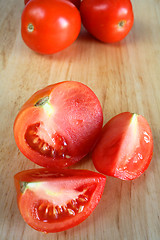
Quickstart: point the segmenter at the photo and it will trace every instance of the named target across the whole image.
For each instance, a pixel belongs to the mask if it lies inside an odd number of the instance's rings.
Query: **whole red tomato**
[[[23,106],[15,120],[14,131],[15,140],[19,149],[29,159],[39,165],[46,167],[50,167],[63,168],[71,165],[78,161],[90,151],[97,140],[102,127],[103,119],[102,109],[99,100],[90,88],[79,82],[68,82],[66,81],[49,86],[35,93]]]
[[[128,112],[124,112],[113,117],[104,127],[99,141],[92,154],[93,162],[97,170],[102,173],[111,176],[125,180],[131,180],[136,178],[140,176],[148,167],[152,157],[153,151],[153,139],[151,130],[149,125],[146,119],[142,115],[135,114]]]
[[[28,47],[35,51],[39,53],[46,54],[52,54],[62,50],[70,45],[75,41],[79,34],[81,26],[81,21],[80,14],[77,8],[73,4],[68,1],[58,0],[50,1],[52,0],[30,0],[26,5],[23,11],[21,21],[21,34],[24,41]]]
[[[50,169],[40,168],[42,169],[33,169],[21,172],[15,175],[14,179],[17,192],[17,200],[19,209],[22,216],[27,223],[33,228],[39,231],[46,232],[46,233],[53,232],[57,232],[66,230],[77,225],[83,221],[90,215],[97,205],[101,198],[104,188],[106,180],[105,176],[101,175],[101,174],[86,170],[65,170],[57,171]]]
[[[94,36],[94,37],[103,42],[110,43],[116,42],[121,40],[128,34],[131,29],[133,25],[134,19],[132,7],[130,0],[83,0],[80,7],[80,11],[82,19],[82,22],[87,31]]]
[[[81,0],[66,0],[66,1],[69,1],[72,2],[78,9],[80,8],[80,3],[81,3]],[[24,0],[24,3],[26,5],[30,0]],[[65,1],[65,0],[64,0]]]

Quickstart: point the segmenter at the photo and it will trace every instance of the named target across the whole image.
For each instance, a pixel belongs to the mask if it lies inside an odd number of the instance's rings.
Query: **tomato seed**
[[[78,213],[82,212],[84,208],[85,207],[81,205],[78,210]]]
[[[75,214],[74,210],[70,209],[67,209],[69,214],[71,215],[75,215]]]
[[[58,212],[58,214],[60,214],[64,211],[63,210],[61,206],[57,206],[56,208]]]
[[[37,137],[33,139],[33,143],[35,144],[39,142],[39,138]]]
[[[49,147],[48,146],[46,143],[44,143],[42,148],[44,152],[45,151],[48,150]]]
[[[47,216],[48,212],[48,207],[46,207],[45,213]]]
[[[40,210],[40,211],[46,207],[46,203],[42,203],[39,207],[38,210]]]
[[[87,201],[87,200],[83,198],[81,198],[77,199],[81,202],[83,202]]]
[[[56,219],[58,217],[58,213],[55,207],[53,205],[53,214],[55,217]]]

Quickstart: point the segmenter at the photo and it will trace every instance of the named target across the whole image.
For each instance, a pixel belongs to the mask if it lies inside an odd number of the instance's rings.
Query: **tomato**
[[[58,0],[50,1],[52,0],[32,0],[27,3],[23,11],[21,21],[21,34],[24,41],[28,47],[37,52],[43,54],[51,54],[55,53],[64,49],[70,45],[75,41],[79,34],[81,26],[81,19],[80,14],[77,8],[73,4],[68,1]]]
[[[50,169],[40,168],[42,169],[36,169],[24,171],[19,173],[14,176],[17,193],[17,200],[19,209],[22,216],[29,226],[39,231],[46,232],[56,232],[63,231],[75,226],[85,220],[93,211],[97,205],[100,200],[105,186],[106,178],[102,175],[98,173],[93,172],[86,170],[62,170],[58,172],[54,170]]]
[[[90,88],[80,82],[66,81],[49,86],[35,93],[24,105],[16,118],[14,125],[14,136],[18,147],[23,154],[32,161],[41,166],[48,167],[58,167],[63,168],[71,165],[78,161],[91,151],[100,134],[103,122],[103,115],[101,106],[99,100]]]
[[[128,34],[132,27],[133,26],[134,18],[132,7],[130,0],[83,0],[80,7],[80,13],[82,18],[82,22],[87,31],[94,36],[94,37],[103,42],[110,43],[116,42],[122,40]]]
[[[68,1],[72,2],[79,10],[80,6],[81,0],[68,0]],[[24,0],[24,4],[26,5],[30,0]],[[66,1],[67,1],[67,0],[66,0]]]
[[[24,4],[26,5],[30,0],[24,0]]]
[[[68,0],[71,1],[79,10],[80,8],[81,0]]]
[[[152,157],[153,151],[153,142],[152,133],[149,125],[146,119],[142,116],[137,114],[133,114],[128,112],[123,113],[119,114],[110,120],[104,127],[99,141],[93,152],[92,157],[95,168],[100,172],[107,175],[116,177],[125,180],[131,180],[136,178],[140,176],[148,167]]]

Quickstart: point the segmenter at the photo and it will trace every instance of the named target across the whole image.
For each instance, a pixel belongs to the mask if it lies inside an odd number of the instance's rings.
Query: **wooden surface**
[[[20,29],[20,17],[24,6],[22,0],[0,0],[0,118],[1,122],[0,127],[0,240],[7,240],[92,240],[160,240],[160,234],[160,0],[149,0],[133,1],[135,20],[134,27],[128,36],[121,42],[111,45],[98,42],[89,35],[82,29],[79,37],[69,48],[51,56],[40,56],[25,46],[21,38]],[[99,205],[88,219],[78,226],[67,231],[56,234],[44,234],[31,229],[23,220],[16,205],[16,194],[13,181],[13,175],[22,170],[37,167],[22,155],[16,146],[13,135],[13,126],[14,120],[22,104],[37,90],[50,84],[65,80],[73,80],[82,82],[89,86],[97,95],[102,105],[104,114],[104,123],[117,114],[123,111],[128,111],[142,114],[148,121],[153,132],[154,140],[154,154],[150,165],[146,172],[136,180],[127,182],[108,177],[104,193]],[[73,168],[87,168],[91,170],[95,170],[90,158],[88,156]]]

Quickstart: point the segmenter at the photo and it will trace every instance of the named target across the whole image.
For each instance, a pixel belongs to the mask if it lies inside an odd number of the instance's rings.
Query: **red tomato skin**
[[[69,1],[57,0],[52,1],[48,0],[30,0],[26,5],[23,11],[21,19],[21,32],[22,38],[28,47],[38,53],[43,54],[52,54],[60,51],[71,45],[75,41],[79,34],[81,26],[81,21],[80,14],[76,7],[71,3]]]
[[[99,172],[109,176],[112,176],[124,180],[131,180],[135,179],[141,175],[148,167],[152,158],[153,152],[153,139],[151,130],[149,125],[147,121],[143,116],[135,114],[129,112],[125,112],[115,116],[103,127],[101,137],[92,154],[92,159],[95,167]]]
[[[24,4],[26,5],[30,0],[24,0]]]
[[[80,9],[81,0],[68,0],[70,1],[78,8],[76,9]]]
[[[81,3],[81,0],[66,0],[66,1],[69,1],[72,2],[78,9],[80,8],[80,3]],[[24,3],[26,5],[30,0],[24,0]],[[65,1],[65,0],[64,0]]]
[[[103,115],[101,106],[99,101],[95,94],[85,85],[79,82],[70,82],[66,81],[55,84],[38,91],[34,94],[31,97],[22,107],[15,120],[14,125],[14,135],[16,143],[21,152],[29,159],[40,166],[47,167],[64,168],[72,165],[80,160],[92,150],[99,136],[103,122]],[[55,158],[49,157],[41,154],[27,144],[25,136],[28,126],[38,123],[36,122],[44,122],[47,127],[48,135],[52,134],[52,131],[56,131],[61,136],[66,139],[69,158],[64,158],[56,156]],[[55,110],[49,120],[42,107],[35,107],[36,102],[45,97],[50,96],[51,105]],[[49,125],[47,121],[51,121]],[[53,123],[53,127],[49,126]]]
[[[134,19],[133,11],[131,1],[129,0],[83,0],[80,7],[80,11],[82,20],[82,22],[87,31],[97,39],[103,42],[108,43],[112,43],[117,42],[121,40],[127,36],[133,25]]]
[[[53,233],[67,230],[70,228],[74,227],[82,222],[88,218],[88,217],[93,211],[95,209],[101,198],[103,193],[106,181],[106,177],[101,174],[87,170],[68,169],[66,170],[56,171],[53,169],[39,168],[41,169],[32,169],[24,171],[17,173],[14,177],[15,186],[17,193],[17,203],[21,214],[26,223],[33,228],[38,231],[49,233]],[[72,217],[63,218],[51,221],[45,222],[40,219],[34,218],[33,211],[34,202],[35,204],[39,200],[34,194],[34,192],[26,190],[25,194],[22,192],[22,188],[21,183],[23,182],[27,183],[38,182],[50,182],[54,181],[54,176],[51,175],[55,175],[55,179],[58,187],[67,180],[70,179],[70,185],[74,190],[78,187],[83,187],[83,183],[87,186],[94,185],[95,187],[94,191],[91,193],[89,201],[84,208],[82,212],[76,214]],[[61,188],[60,191],[64,191]]]

